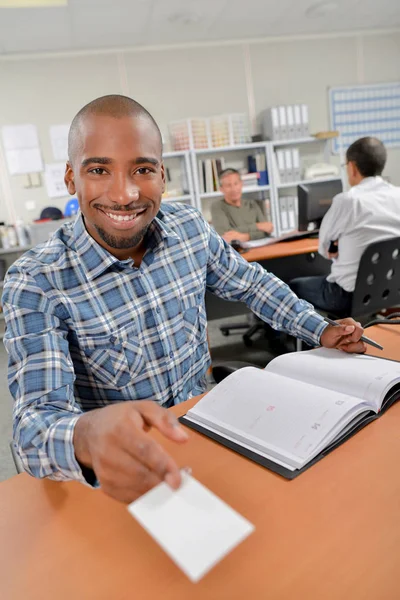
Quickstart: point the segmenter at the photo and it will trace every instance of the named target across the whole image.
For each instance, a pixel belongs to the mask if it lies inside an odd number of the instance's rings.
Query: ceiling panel
[[[6,53],[21,52],[55,50],[60,50],[70,48],[71,41],[68,20],[68,9],[59,7],[57,8],[23,9],[12,9],[0,8],[0,44],[4,49]]]
[[[323,33],[380,28],[400,27],[400,0],[336,0],[337,10],[318,16],[309,16],[307,12],[318,0],[112,0],[69,0],[67,8],[8,9],[0,7],[0,53],[107,48],[127,46],[168,45],[192,42],[239,39],[257,37]]]
[[[208,30],[215,20],[221,20],[226,9],[232,0],[190,0],[156,0],[151,21],[149,25],[148,39],[148,43],[156,45],[159,44],[173,44],[185,42],[203,41],[208,39]]]
[[[120,0],[112,2],[104,0],[70,0],[70,20],[73,43],[75,47],[88,48],[122,46],[128,45],[133,46],[140,45],[146,41],[146,32],[148,28],[153,6],[153,0]]]

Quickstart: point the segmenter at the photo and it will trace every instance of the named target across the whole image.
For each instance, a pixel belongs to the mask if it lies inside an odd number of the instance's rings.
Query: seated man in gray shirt
[[[227,168],[220,173],[220,189],[224,196],[222,199],[214,202],[211,208],[212,224],[215,229],[223,238],[226,242],[231,243],[233,239],[243,242],[260,239],[272,233],[273,227],[272,223],[267,221],[260,202],[253,200],[242,198],[242,190],[243,186],[239,172],[235,169],[231,168]]]

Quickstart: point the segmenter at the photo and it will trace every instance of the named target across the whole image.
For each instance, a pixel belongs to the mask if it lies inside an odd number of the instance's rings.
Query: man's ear
[[[65,184],[67,188],[69,194],[72,195],[76,194],[76,189],[74,181],[74,175],[72,167],[70,162],[68,161],[66,164],[66,169],[64,179]]]
[[[162,187],[162,193],[164,193],[165,192],[166,182],[165,167],[163,161],[161,164],[161,169]]]
[[[353,179],[356,179],[360,174],[355,162],[353,161],[349,161],[350,172]]]

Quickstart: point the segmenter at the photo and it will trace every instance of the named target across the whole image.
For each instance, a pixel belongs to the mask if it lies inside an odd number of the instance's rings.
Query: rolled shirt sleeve
[[[73,388],[75,376],[67,339],[67,335],[51,301],[29,275],[22,274],[8,276],[4,285],[3,306],[7,327],[4,342],[8,355],[9,366],[8,373],[9,387],[14,400],[14,443],[25,470],[36,477],[47,477],[57,480],[75,479],[86,482],[75,456],[73,442],[74,427],[82,411],[74,399]]]

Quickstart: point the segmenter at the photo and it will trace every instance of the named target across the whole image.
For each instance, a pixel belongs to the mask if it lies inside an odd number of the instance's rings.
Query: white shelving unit
[[[340,180],[344,189],[346,184],[344,170],[342,166],[343,160],[342,153],[340,153],[340,161],[339,174],[331,177],[323,177],[316,179],[303,179],[287,182],[281,182],[277,166],[277,162],[275,153],[277,149],[284,149],[290,146],[303,148],[307,145],[316,145],[318,149],[317,154],[321,155],[321,162],[330,163],[332,155],[331,148],[332,138],[318,138],[310,136],[311,137],[297,138],[289,140],[275,140],[268,143],[272,152],[270,163],[272,167],[269,177],[271,185],[271,202],[276,208],[276,215],[280,215],[280,195],[284,196],[286,191],[292,189],[294,196],[298,185],[305,185],[317,182],[332,182]],[[280,218],[274,224],[274,228],[278,236],[291,231],[291,228],[283,228]]]
[[[221,198],[222,194],[218,191],[203,193],[200,192],[200,176],[197,162],[207,156],[214,157],[223,155],[225,159],[230,156],[234,155],[237,160],[238,156],[242,155],[242,162],[244,162],[246,154],[253,153],[264,153],[265,156],[266,168],[269,174],[271,165],[269,161],[268,143],[264,142],[256,143],[240,144],[233,146],[225,146],[213,148],[195,150],[191,151],[191,163],[193,175],[194,191],[196,198],[196,203],[199,210],[203,213],[206,218],[209,218],[209,205],[204,204],[204,201]],[[251,194],[255,196],[257,200],[263,200],[270,195],[270,184],[243,188],[243,195]],[[273,211],[272,205],[270,210]]]
[[[194,192],[190,155],[189,151],[179,151],[175,152],[168,152],[163,154],[163,160],[166,167],[175,173],[175,178],[179,178],[179,180],[183,193],[175,196],[167,196],[163,197],[163,202],[173,203],[180,202],[197,207],[197,204]],[[168,182],[167,184],[167,192],[168,190]]]

